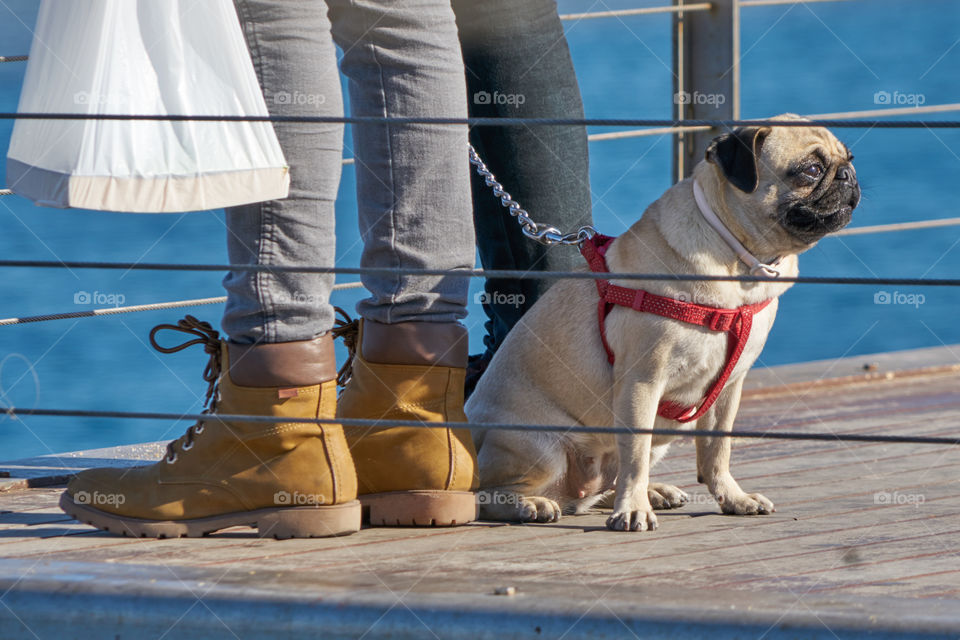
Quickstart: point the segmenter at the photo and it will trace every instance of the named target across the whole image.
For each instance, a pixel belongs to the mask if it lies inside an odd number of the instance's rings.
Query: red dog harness
[[[596,283],[600,298],[598,308],[600,335],[610,363],[614,364],[614,354],[607,341],[605,330],[605,320],[615,305],[628,307],[640,312],[649,313],[729,334],[726,363],[720,374],[708,391],[700,406],[685,407],[673,402],[661,401],[658,408],[658,416],[684,423],[695,420],[700,417],[714,404],[734,369],[749,339],[753,316],[768,306],[773,299],[733,309],[716,308],[681,301],[640,290],[615,285],[604,279],[597,279]],[[593,273],[609,273],[604,255],[615,238],[597,234],[581,244],[581,252]]]

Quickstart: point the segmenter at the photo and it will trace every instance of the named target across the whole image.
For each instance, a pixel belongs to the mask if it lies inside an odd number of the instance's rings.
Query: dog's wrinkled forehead
[[[829,165],[837,165],[847,163],[853,158],[848,148],[828,129],[820,127],[772,127],[762,148],[759,161],[761,175],[769,170],[776,175],[781,175],[795,165],[798,161],[811,156],[816,156]]]

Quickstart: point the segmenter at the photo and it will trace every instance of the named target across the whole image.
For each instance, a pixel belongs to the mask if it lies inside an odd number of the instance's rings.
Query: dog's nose
[[[848,164],[839,167],[836,173],[835,179],[841,182],[845,182],[852,183],[856,182],[856,174],[852,166]]]

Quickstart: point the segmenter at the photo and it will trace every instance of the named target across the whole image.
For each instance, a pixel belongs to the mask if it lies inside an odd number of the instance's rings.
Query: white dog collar
[[[694,178],[693,183],[693,190],[696,203],[702,215],[709,224],[724,240],[728,245],[738,256],[741,261],[749,267],[751,276],[763,274],[776,278],[782,274],[775,268],[783,258],[779,257],[770,263],[763,263],[747,250],[744,246],[723,223],[709,205],[698,182]]]

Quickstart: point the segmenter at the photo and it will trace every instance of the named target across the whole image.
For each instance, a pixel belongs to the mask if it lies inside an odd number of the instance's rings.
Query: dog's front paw
[[[608,529],[616,531],[643,531],[648,530],[652,531],[657,529],[657,519],[652,508],[622,511],[616,510],[607,520],[606,525]]]
[[[681,507],[689,501],[689,495],[677,487],[672,485],[661,483],[650,483],[648,490],[648,497],[652,507],[655,510],[663,510]]]
[[[777,511],[771,501],[761,494],[755,493],[751,494],[741,493],[727,499],[723,495],[717,496],[717,500],[722,510],[725,514],[738,515],[766,515]]]
[[[561,510],[559,505],[556,501],[543,497],[522,497],[519,507],[519,520],[522,522],[555,522],[559,520],[561,515]]]

